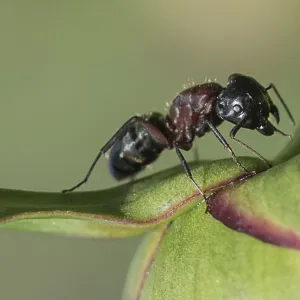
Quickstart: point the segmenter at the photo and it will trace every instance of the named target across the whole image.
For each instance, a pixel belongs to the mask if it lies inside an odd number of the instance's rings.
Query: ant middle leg
[[[209,127],[211,131],[215,134],[216,138],[221,142],[224,147],[231,155],[234,161],[241,170],[245,173],[250,173],[242,164],[236,156],[234,152],[225,139],[220,132],[211,122],[207,121],[206,122],[206,123]]]
[[[101,156],[105,154],[115,143],[117,140],[121,138],[126,134],[128,127],[137,122],[146,123],[148,122],[144,120],[144,119],[138,116],[133,116],[122,125],[117,131],[108,141],[100,150],[96,157],[92,163],[86,175],[83,179],[83,180],[78,183],[72,187],[68,189],[63,190],[62,193],[72,192],[73,191],[78,188],[82,185],[87,182],[92,172]]]
[[[204,192],[196,182],[194,179],[190,169],[187,162],[184,157],[182,153],[178,147],[176,143],[173,144],[173,145],[176,151],[176,153],[180,161],[181,165],[183,168],[186,174],[193,184],[203,197],[203,201],[200,203],[208,201],[207,200],[207,198]]]

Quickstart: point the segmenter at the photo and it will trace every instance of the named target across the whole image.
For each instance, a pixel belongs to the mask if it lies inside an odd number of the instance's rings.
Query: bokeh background
[[[252,75],[265,85],[275,82],[297,120],[300,113],[299,95],[300,55],[300,2],[296,0],[282,1],[270,0],[230,1],[124,1],[0,0],[0,104],[0,133],[1,137],[0,172],[1,187],[6,188],[46,191],[57,191],[71,186],[83,177],[98,150],[124,121],[138,112],[163,111],[166,102],[171,100],[185,85],[203,82],[206,76],[217,79],[221,84],[225,84],[229,73],[238,72]],[[124,240],[102,240],[80,239],[14,232],[1,230],[0,234],[1,248],[0,255],[1,299],[11,300],[20,299],[120,299],[128,266],[140,238]],[[287,143],[287,139],[278,135],[271,137],[264,137],[255,132],[244,130],[238,136],[268,158],[274,157]],[[229,155],[211,134],[196,142],[199,157],[203,159],[218,159]],[[84,190],[107,188],[116,184],[108,173],[106,160],[102,160]],[[173,152],[166,152],[147,174],[178,164],[178,160]],[[291,133],[294,129],[279,103],[282,118],[281,129]],[[223,135],[228,136],[231,125],[225,124],[220,128]],[[239,147],[231,143],[239,155],[249,154]],[[194,155],[192,151],[185,156],[191,161]]]

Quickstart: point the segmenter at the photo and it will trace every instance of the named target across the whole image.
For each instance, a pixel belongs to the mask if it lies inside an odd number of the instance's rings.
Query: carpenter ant
[[[278,110],[267,91],[273,89],[286,111],[293,124],[295,124],[294,118],[274,85],[264,87],[258,82],[254,78],[239,74],[231,74],[228,79],[226,88],[215,82],[208,82],[188,88],[178,94],[170,105],[168,114],[165,116],[159,113],[155,112],[139,116],[134,116],[124,123],[120,128],[100,150],[83,180],[71,188],[62,191],[63,193],[75,190],[88,180],[99,158],[110,149],[109,162],[110,172],[115,179],[120,180],[134,175],[143,170],[145,166],[155,161],[164,149],[175,149],[181,164],[186,174],[199,192],[206,199],[204,192],[195,181],[181,150],[191,150],[195,137],[203,137],[207,132],[212,131],[216,137],[230,153],[237,166],[245,173],[250,173],[238,159],[229,145],[217,128],[225,120],[235,124],[230,133],[230,137],[264,161],[269,169],[271,165],[266,159],[253,149],[235,137],[240,128],[255,130],[264,135],[269,136],[276,132],[291,138],[291,135],[285,133],[276,128],[269,120],[269,114],[273,115],[278,124],[280,120]]]

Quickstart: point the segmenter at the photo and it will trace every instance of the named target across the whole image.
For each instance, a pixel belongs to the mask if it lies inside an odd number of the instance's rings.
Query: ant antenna
[[[296,124],[295,119],[293,117],[288,107],[283,99],[277,89],[273,83],[270,84],[264,89],[268,90],[273,89],[273,90],[279,99],[281,103],[285,109],[294,127]]]

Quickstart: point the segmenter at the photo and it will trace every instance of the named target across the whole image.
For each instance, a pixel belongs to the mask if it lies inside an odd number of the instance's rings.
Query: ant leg
[[[238,159],[232,149],[229,145],[225,139],[216,127],[210,122],[206,120],[206,124],[210,127],[211,131],[215,134],[216,138],[221,142],[227,151],[229,151],[233,159],[239,168],[243,170],[244,173],[250,173],[242,164]]]
[[[274,131],[278,133],[283,136],[289,137],[291,140],[293,137],[293,135],[291,134],[285,133],[277,128],[275,127],[274,126]]]
[[[290,119],[291,120],[293,125],[294,125],[295,127],[296,123],[288,107],[283,99],[277,89],[273,83],[269,84],[265,89],[268,90],[273,89],[273,90],[277,96],[281,103],[285,109]]]
[[[176,144],[175,142],[174,144],[173,144],[176,151],[176,153],[185,172],[188,177],[192,182],[193,184],[203,197],[203,201],[200,203],[208,201],[207,200],[207,198],[205,195],[203,191],[195,181],[193,177],[190,169],[183,155],[180,150]]]
[[[74,186],[72,188],[63,190],[62,193],[71,192],[87,182],[94,168],[101,156],[107,152],[114,144],[117,140],[121,138],[126,134],[128,126],[132,125],[133,123],[138,122],[146,123],[146,121],[142,118],[137,116],[133,116],[135,117],[132,117],[123,124],[119,129],[109,140],[100,150],[89,169],[86,175],[83,180],[78,183]]]
[[[244,119],[234,127],[233,128],[230,132],[230,137],[239,144],[251,152],[259,158],[266,164],[268,168],[271,168],[272,166],[272,164],[260,154],[252,148],[243,142],[236,138],[235,137],[235,136],[237,133],[242,127],[242,126]]]

